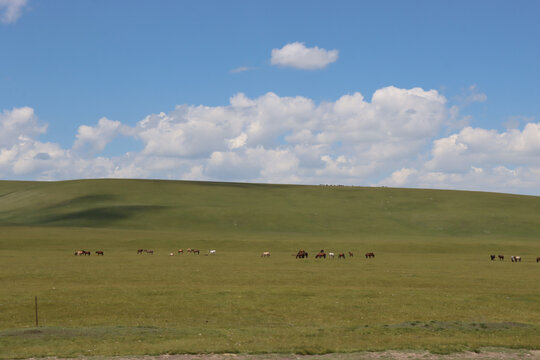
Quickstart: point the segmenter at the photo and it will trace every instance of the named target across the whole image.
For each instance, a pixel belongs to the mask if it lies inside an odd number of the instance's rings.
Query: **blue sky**
[[[172,1],[76,1],[0,0],[0,132],[0,178],[48,180],[101,177],[140,177],[206,180],[344,184],[447,188],[540,194],[540,133],[538,129],[540,118],[540,3],[536,1]],[[344,113],[337,107],[355,93],[361,94]],[[241,100],[242,106],[234,106],[231,99]]]

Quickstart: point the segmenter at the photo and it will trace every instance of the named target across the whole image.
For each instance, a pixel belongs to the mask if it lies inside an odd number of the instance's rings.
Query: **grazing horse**
[[[183,249],[179,249],[178,252],[178,254],[183,254]]]
[[[74,255],[77,256],[81,256],[85,253],[84,252],[83,250],[79,250],[75,252]]]
[[[376,255],[372,252],[369,252],[365,254],[365,257],[368,258],[374,258],[375,256]]]
[[[348,251],[349,257],[353,257],[353,253],[349,251],[349,253]]]
[[[540,262],[540,257],[537,257],[536,260],[537,263]]]
[[[342,259],[341,258],[345,259],[345,254],[344,253],[340,253],[338,256],[338,259]]]
[[[333,252],[329,252],[328,255],[329,257],[333,259],[335,255]]]
[[[148,254],[149,254],[153,255],[154,253],[154,251],[152,250],[143,250]]]
[[[97,256],[101,255],[102,257],[104,254],[104,252],[102,251],[96,251],[95,254],[96,252]]]
[[[191,253],[196,254],[200,254],[200,250],[198,249],[191,249]]]
[[[316,259],[321,258],[326,258],[326,254],[322,249],[315,257]]]
[[[172,252],[168,255],[170,256],[174,256],[174,253]]]
[[[504,261],[504,255],[498,255],[499,261]]]
[[[142,249],[138,249],[137,252],[137,254],[141,254],[146,250]]]
[[[308,258],[308,252],[307,252],[304,250],[299,250],[297,254],[296,255],[297,260],[299,258]]]
[[[87,256],[86,255],[90,256],[91,254],[91,252],[89,251],[82,250],[83,254],[83,255]]]
[[[514,262],[521,262],[521,257],[519,256],[511,256],[511,261]]]
[[[266,251],[262,253],[261,256],[262,257],[270,257],[270,252],[268,251]]]
[[[496,256],[494,255],[490,255],[491,262],[492,261],[494,261]]]

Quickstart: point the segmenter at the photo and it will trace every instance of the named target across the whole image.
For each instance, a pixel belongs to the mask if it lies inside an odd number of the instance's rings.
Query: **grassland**
[[[0,357],[69,356],[226,352],[239,353],[314,353],[371,351],[391,349],[427,350],[442,353],[488,347],[540,349],[540,265],[533,260],[540,255],[540,197],[485,193],[407,189],[268,185],[126,180],[90,180],[62,182],[0,182]],[[296,260],[293,255],[301,247],[313,254],[320,249],[337,252],[353,251],[355,257],[342,260]],[[201,255],[168,256],[169,252],[188,247],[201,249]],[[77,257],[72,254],[78,249],[103,250],[106,256]],[[34,327],[34,296],[38,296],[40,327]],[[506,262],[489,261],[489,254],[506,254]],[[155,255],[136,255],[137,248],[154,249]],[[523,263],[511,263],[508,258],[511,254],[522,255]],[[376,253],[376,259],[367,260],[361,255],[368,250]],[[216,256],[203,256],[208,249],[217,249]],[[271,258],[260,258],[262,251],[271,251]]]

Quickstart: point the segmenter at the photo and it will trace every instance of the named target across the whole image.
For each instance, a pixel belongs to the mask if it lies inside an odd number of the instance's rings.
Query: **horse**
[[[519,256],[511,256],[511,261],[514,262],[521,262],[521,257]]]
[[[96,251],[95,254],[96,252],[97,256],[101,255],[102,257],[104,254],[104,252],[102,251]]]
[[[333,252],[329,252],[328,255],[329,257],[333,259],[335,255]]]
[[[365,254],[365,257],[368,258],[374,258],[375,256],[376,255],[372,252],[369,252]]]
[[[270,257],[270,252],[268,251],[266,251],[262,253],[261,256],[262,257]]]
[[[149,254],[153,255],[154,253],[154,251],[152,250],[143,250],[148,254]]]
[[[338,256],[338,259],[342,259],[341,258],[345,259],[345,254],[344,253],[340,253]]]
[[[216,254],[216,250],[209,250],[208,255],[215,255]]]
[[[138,249],[137,252],[137,254],[141,254],[146,250],[142,249]]]
[[[86,255],[90,256],[91,254],[91,252],[89,251],[82,250],[83,254],[83,255],[87,256]]]
[[[318,253],[315,257],[316,259],[321,258],[326,258],[326,254],[325,252],[321,250],[322,251]]]
[[[540,257],[537,257],[536,260],[537,263],[540,262]]]
[[[495,257],[495,255],[490,255],[490,257],[491,261],[495,260],[496,255]]]
[[[84,252],[83,250],[79,250],[75,252],[74,255],[77,256],[81,256],[85,253]]]
[[[200,254],[200,250],[198,249],[191,249],[191,253],[196,254],[194,253],[199,254]]]
[[[297,254],[296,255],[297,260],[299,258],[308,258],[308,252],[307,252],[304,250],[299,250]]]
[[[183,249],[179,249],[178,252],[178,254],[183,254]]]
[[[174,256],[174,253],[172,252],[168,255],[170,256]]]
[[[348,251],[349,257],[353,257],[353,254],[350,250],[349,253]]]
[[[504,261],[504,255],[498,255],[499,261]]]

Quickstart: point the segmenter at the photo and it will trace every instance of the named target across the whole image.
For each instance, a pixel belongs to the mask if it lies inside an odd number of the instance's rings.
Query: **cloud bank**
[[[445,97],[436,91],[418,88],[402,89],[390,86],[377,90],[368,101],[359,93],[345,95],[333,102],[316,103],[307,97],[282,97],[270,92],[254,99],[240,93],[233,96],[228,105],[219,107],[180,105],[168,113],[150,114],[132,127],[103,117],[94,125],[79,126],[72,148],[64,149],[58,144],[40,141],[48,127],[40,122],[30,107],[7,110],[0,114],[0,178],[50,180],[109,177],[179,179],[276,183],[331,184],[461,189],[521,193],[540,195],[539,175],[540,169],[540,123],[528,122],[520,129],[510,129],[504,132],[465,126],[446,136],[442,136],[457,122],[459,109],[449,106]],[[113,157],[105,155],[108,147],[120,137],[135,138],[141,145],[140,150]]]
[[[287,44],[282,49],[273,49],[271,53],[271,64],[283,67],[289,67],[306,70],[313,70],[325,68],[329,64],[337,61],[339,52],[335,49],[330,51],[317,47],[307,48],[304,43],[296,42]]]

